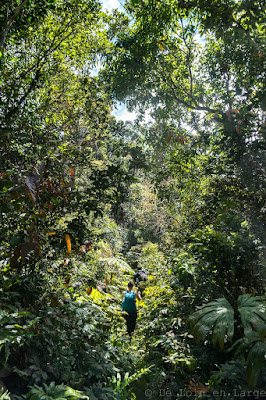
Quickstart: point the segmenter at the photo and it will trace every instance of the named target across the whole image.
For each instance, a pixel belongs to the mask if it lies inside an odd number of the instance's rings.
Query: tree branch
[[[180,90],[179,89],[176,85],[171,76],[167,77],[165,73],[162,71],[164,71],[164,66],[162,66],[161,70],[162,72],[161,72],[165,81],[165,82],[169,82],[170,87],[172,91],[174,97],[180,105],[181,104],[185,106],[185,107],[200,111],[206,111],[210,113],[216,113],[220,111],[207,106],[202,106],[198,104],[193,96],[192,96],[188,93],[186,93],[187,95],[194,104],[192,104],[192,103],[177,95],[176,90]]]
[[[191,45],[188,44],[185,37],[184,31],[184,27],[182,18],[180,17],[181,26],[182,30],[182,34],[181,36],[185,45],[187,49],[187,53],[185,53],[187,57],[188,66],[190,79],[190,96],[192,99],[194,103],[196,103],[193,97],[193,77],[190,60],[191,58]]]
[[[232,101],[230,95],[230,88],[229,90],[230,82],[230,76],[228,72],[226,74],[226,90],[228,101],[230,111],[232,108]]]
[[[179,103],[185,106],[194,110],[202,111],[206,111],[210,113],[216,113],[220,111],[216,109],[212,109],[211,107],[205,106],[201,106],[196,103],[192,98],[192,100],[194,103],[194,105],[193,105],[185,100],[177,96],[176,91],[177,87],[173,81],[171,77],[170,79],[170,83],[171,87],[174,97],[178,102]]]
[[[6,38],[10,29],[13,24],[14,21],[19,14],[23,8],[28,2],[30,0],[23,0],[22,3],[17,6],[13,14],[7,23],[7,24],[1,36],[0,41],[0,51],[2,51]]]
[[[47,59],[48,55],[53,53],[60,45],[63,41],[73,34],[74,30],[70,31],[72,32],[69,32],[64,36],[59,39],[57,43],[52,43],[51,45],[42,56],[38,57],[36,62],[27,72],[28,74],[30,70],[36,69],[35,74],[35,76],[30,83],[28,88],[23,95],[18,101],[16,105],[9,110],[4,117],[3,120],[8,121],[12,116],[19,108],[26,99],[30,93],[34,90],[39,80],[41,75],[40,74],[42,69],[47,62]],[[24,72],[21,76],[26,76]]]

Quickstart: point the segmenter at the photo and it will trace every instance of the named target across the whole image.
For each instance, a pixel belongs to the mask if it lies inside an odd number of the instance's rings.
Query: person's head
[[[89,248],[92,244],[92,240],[86,240],[84,243],[84,245],[87,247],[85,248]]]
[[[134,284],[131,280],[128,284],[128,289],[131,290],[132,290],[132,289],[134,285]]]

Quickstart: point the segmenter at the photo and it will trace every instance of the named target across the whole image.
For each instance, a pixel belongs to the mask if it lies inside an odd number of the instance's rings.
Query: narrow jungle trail
[[[227,362],[228,352],[224,351],[224,344],[230,350],[231,344],[226,342],[225,332],[224,313],[231,312],[232,318],[227,324],[234,324],[233,313],[227,300],[222,298],[207,305],[213,314],[206,314],[198,325],[198,330],[204,332],[203,338],[207,339],[210,328],[214,329],[214,334],[220,336],[219,347],[209,340],[204,343],[197,339],[197,332],[193,331],[188,323],[190,314],[202,316],[201,310],[195,313],[193,303],[197,298],[197,293],[192,291],[190,287],[183,286],[181,273],[179,282],[173,279],[172,267],[167,257],[158,247],[149,245],[148,257],[141,259],[143,268],[148,272],[148,280],[143,284],[144,290],[142,299],[138,303],[138,313],[137,326],[131,342],[126,334],[126,326],[123,316],[114,335],[114,346],[121,346],[126,355],[126,362],[122,368],[128,372],[124,375],[118,374],[116,384],[128,389],[121,398],[126,400],[130,398],[130,392],[138,400],[150,399],[161,400],[213,399],[211,398],[234,400],[239,397],[244,397],[250,400],[263,399],[263,390],[252,389],[252,379],[263,387],[263,376],[258,380],[259,373],[264,364],[265,348],[264,341],[257,338],[252,340],[260,346],[259,357],[261,363],[257,370],[252,364],[252,369],[243,370],[240,364],[236,364],[239,369],[239,375],[234,375],[234,362]],[[249,294],[243,294],[238,299],[244,303],[242,314],[246,304],[248,314],[253,306],[254,314],[246,317],[265,327],[265,306]],[[120,275],[120,295],[135,272],[129,268],[126,273]],[[221,385],[225,378],[233,381],[228,395]],[[223,365],[220,372],[215,364],[216,360]],[[122,304],[119,298],[118,307]],[[239,382],[238,386],[234,383]]]
[[[136,328],[131,341],[126,332],[126,323],[122,316],[119,328],[113,335],[113,346],[122,346],[127,358],[127,370],[129,375],[122,376],[119,372],[116,379],[116,386],[124,387],[136,395],[137,400],[153,399],[164,400],[186,399],[190,397],[185,394],[193,394],[194,398],[199,394],[203,395],[209,393],[209,387],[201,383],[195,371],[196,360],[190,353],[189,343],[193,339],[186,330],[182,321],[184,316],[179,311],[179,302],[174,291],[170,286],[169,272],[165,267],[165,263],[161,263],[162,270],[153,271],[147,267],[149,273],[147,282],[143,283],[144,291],[141,301],[137,301],[138,315]],[[119,284],[120,294],[125,289],[128,281],[132,279],[134,270],[121,276],[123,285]],[[161,252],[159,259],[152,262],[159,267],[163,256]],[[121,307],[122,295],[116,306]],[[123,399],[127,399],[129,395],[126,390]]]

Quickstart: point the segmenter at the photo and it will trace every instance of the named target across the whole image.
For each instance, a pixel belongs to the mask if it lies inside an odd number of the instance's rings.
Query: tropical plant
[[[215,346],[217,342],[222,350],[223,350],[225,341],[232,340],[235,330],[235,320],[236,316],[233,307],[225,298],[221,298],[201,306],[199,310],[195,312],[188,318],[191,328],[196,340],[204,340],[209,333],[212,333],[212,341]],[[265,297],[254,297],[249,294],[239,295],[237,302],[237,310],[235,310],[240,316],[245,335],[252,331],[252,328],[258,329],[266,320],[266,312]]]
[[[236,349],[234,355],[235,358],[242,357],[243,359],[243,355],[247,354],[247,359],[246,366],[248,386],[255,387],[263,367],[265,371],[265,365],[266,343],[265,339],[266,331],[266,326],[264,325],[259,327],[258,331],[248,331],[246,335],[242,338],[236,341],[233,345],[230,350]]]
[[[7,391],[5,391],[2,387],[0,390],[0,400],[11,400],[10,395],[11,394]]]
[[[243,331],[244,337],[236,341],[232,347],[239,346],[235,356],[238,356],[248,350],[247,355],[247,376],[248,382],[251,387],[255,386],[261,371],[264,365],[265,345],[264,339],[265,333],[266,310],[265,297],[259,296],[255,297],[249,294],[245,294],[238,297],[237,302],[237,309],[234,309],[230,303],[225,298],[221,298],[201,306],[199,310],[194,313],[187,319],[191,326],[191,330],[196,340],[204,340],[208,334],[212,334],[212,341],[215,346],[217,342],[222,350],[226,341],[233,339],[236,329],[239,331],[239,322]]]
[[[239,386],[265,387],[265,306],[261,274],[265,239],[264,219],[265,211],[265,140],[264,8],[261,0],[188,0],[184,1],[124,0],[124,11],[104,12],[99,0],[1,0],[0,11],[0,286],[0,397],[8,399],[75,399],[108,400],[143,399],[147,386],[157,393],[160,387],[169,387],[176,398],[180,387],[203,388],[205,395],[210,397],[207,381],[221,389],[233,389],[239,376]],[[144,295],[140,303],[136,333],[130,343],[124,335],[125,325],[120,308],[122,290],[133,274],[132,267],[137,260],[148,272]],[[115,121],[114,99],[123,101],[131,109],[136,108],[139,117],[150,114],[149,122],[124,123]],[[197,344],[189,331],[185,317],[203,304],[189,319]]]
[[[35,385],[33,386],[28,393],[24,396],[22,396],[26,399],[33,400],[73,400],[84,399],[89,400],[89,397],[85,395],[81,392],[70,387],[63,385],[56,385],[55,382],[51,382],[49,386],[44,383],[42,387]]]
[[[14,307],[10,305],[10,306],[3,308],[0,312],[0,351],[4,348],[4,363],[6,364],[11,353],[12,347],[19,347],[24,345],[25,341],[30,339],[34,334],[32,329],[39,320],[39,317],[35,317],[31,312],[27,311],[18,310]]]
[[[221,365],[219,368],[219,370],[212,374],[210,378],[209,383],[213,391],[218,390],[216,391],[223,390],[223,399],[230,400],[234,400],[235,398],[236,388],[242,391],[243,390],[245,391],[249,389],[247,384],[246,373],[243,363],[238,360],[234,360]]]
[[[130,376],[128,372],[127,371],[122,379],[121,373],[117,373],[117,375],[112,377],[111,381],[110,382],[112,388],[113,386],[114,394],[114,400],[125,400],[132,399],[132,400],[136,398],[130,387],[128,391],[128,386],[129,386],[134,382],[144,375],[151,372],[150,370],[151,366],[147,368],[141,370],[136,372]]]

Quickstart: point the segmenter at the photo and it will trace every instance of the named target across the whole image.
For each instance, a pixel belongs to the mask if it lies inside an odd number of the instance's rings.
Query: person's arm
[[[139,292],[138,290],[135,294],[135,298],[139,300],[140,301],[142,299],[141,294],[140,290]]]
[[[125,296],[126,292],[125,290],[122,294],[122,300]]]

